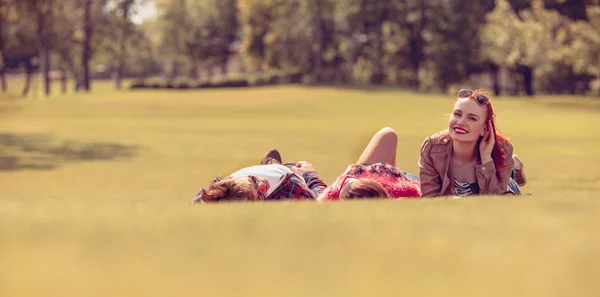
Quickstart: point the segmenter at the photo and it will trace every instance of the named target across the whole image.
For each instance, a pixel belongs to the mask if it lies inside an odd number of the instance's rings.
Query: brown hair
[[[195,200],[204,203],[209,203],[223,201],[253,200],[254,194],[250,186],[248,183],[238,179],[229,179],[221,180],[218,176],[214,181],[207,186],[200,189]]]
[[[349,184],[349,189],[345,196],[340,198],[350,199],[359,198],[384,198],[391,197],[382,185],[374,181],[367,179],[359,179]]]

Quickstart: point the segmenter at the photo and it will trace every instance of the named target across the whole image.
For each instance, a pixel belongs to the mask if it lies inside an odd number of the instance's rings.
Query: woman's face
[[[485,106],[479,105],[476,101],[469,98],[459,98],[455,104],[454,109],[449,119],[448,126],[448,130],[450,135],[454,141],[463,142],[476,142],[485,132],[487,119],[486,114],[487,112]]]

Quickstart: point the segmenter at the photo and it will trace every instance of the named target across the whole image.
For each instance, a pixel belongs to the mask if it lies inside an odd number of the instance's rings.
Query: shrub
[[[166,87],[166,82],[163,78],[159,77],[154,77],[149,79],[148,78],[146,85],[147,87],[152,88],[158,89],[161,88]]]
[[[143,89],[148,87],[144,81],[138,80],[139,81],[135,81],[131,84],[130,89]]]
[[[174,88],[183,89],[187,89],[194,88],[197,86],[197,82],[193,79],[189,77],[185,76],[180,76],[175,78],[172,82],[173,89]]]

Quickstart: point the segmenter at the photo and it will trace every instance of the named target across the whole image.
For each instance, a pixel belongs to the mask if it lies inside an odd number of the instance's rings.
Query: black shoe
[[[266,153],[261,161],[260,165],[271,164],[282,164],[282,161],[281,156],[277,149],[274,149],[270,150]]]

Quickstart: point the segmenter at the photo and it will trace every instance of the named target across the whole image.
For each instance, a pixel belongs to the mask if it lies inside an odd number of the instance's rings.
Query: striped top
[[[471,185],[474,183],[468,182],[461,182],[455,179],[454,180],[454,185],[455,191],[458,196],[469,196],[474,194],[474,193]]]

